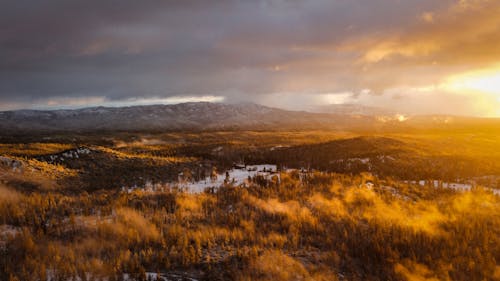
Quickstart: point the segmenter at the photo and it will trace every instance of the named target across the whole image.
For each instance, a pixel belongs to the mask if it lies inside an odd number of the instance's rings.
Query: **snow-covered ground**
[[[196,281],[200,280],[194,277],[193,277],[186,273],[176,273],[172,272],[166,273],[159,273],[161,274],[150,272],[146,272],[146,280],[157,281],[176,281],[181,280],[192,281]],[[94,276],[90,273],[86,273],[86,280],[98,280],[105,281],[110,280],[107,278],[101,278]],[[47,281],[54,281],[57,279],[53,270],[47,270]],[[131,277],[130,274],[124,273],[123,278],[124,281],[137,281]],[[83,281],[81,277],[75,276],[75,277],[66,280],[69,281]]]
[[[81,157],[83,155],[88,155],[90,154],[94,151],[90,149],[85,147],[79,147],[79,148],[68,150],[61,153],[43,156],[39,158],[43,161],[46,161],[50,163],[53,163],[59,161],[64,161],[70,159],[77,159]]]
[[[212,179],[208,177],[202,180],[194,182],[189,182],[179,183],[179,186],[191,193],[198,193],[203,192],[206,188],[213,187],[219,187],[223,185],[226,181],[235,185],[240,185],[245,183],[248,179],[248,177],[253,177],[257,175],[260,175],[266,178],[270,178],[274,175],[279,176],[279,174],[276,174],[277,170],[277,166],[269,164],[263,164],[261,165],[248,165],[241,169],[235,168],[228,171],[226,177],[226,173],[220,174],[216,178]]]
[[[20,161],[16,159],[4,156],[0,156],[0,165],[11,168],[13,172],[15,172],[22,171],[23,165],[24,164]]]
[[[459,191],[469,191],[473,188],[473,184],[469,183],[465,183],[443,182],[442,185],[443,188],[448,188],[453,189]],[[489,188],[485,188],[490,190],[496,195],[500,195],[500,191],[499,189]],[[427,182],[424,180],[420,180],[419,182],[418,180],[418,185],[423,186],[425,186]],[[432,183],[435,188],[439,187],[439,181],[435,180]],[[417,184],[414,181],[410,183]]]
[[[145,186],[122,187],[122,191],[129,192],[139,189],[146,191],[163,190],[162,188],[169,188],[176,187],[190,193],[199,193],[204,192],[206,188],[216,187],[217,188],[224,185],[226,183],[230,183],[236,186],[246,184],[249,178],[259,175],[269,180],[276,176],[277,176],[280,181],[280,175],[277,171],[277,166],[270,164],[263,164],[259,165],[246,165],[239,168],[234,168],[221,174],[218,174],[216,178],[207,177],[204,179],[197,181],[182,181],[159,184],[158,187],[149,182]],[[459,191],[470,191],[474,185],[470,183],[442,182],[441,186]],[[404,181],[407,183],[423,186],[431,184],[436,188],[440,186],[439,181],[435,180],[430,183],[424,180],[420,180],[418,181]],[[485,187],[486,189],[490,190],[496,195],[500,195],[500,189],[497,189]],[[369,159],[365,159],[355,158],[355,160],[364,163],[369,163]],[[296,169],[285,169],[284,172],[290,172]]]
[[[7,237],[12,236],[14,236],[20,232],[20,228],[19,227],[15,227],[11,225],[3,224],[4,225],[0,225],[0,249],[6,246]]]
[[[184,274],[171,273],[165,274],[159,274],[150,272],[146,272],[146,280],[159,281],[175,281],[179,280],[194,281],[198,281],[198,279],[191,277],[187,276]],[[123,280],[128,281],[134,281],[134,279],[130,278],[129,274],[124,274],[123,276]]]

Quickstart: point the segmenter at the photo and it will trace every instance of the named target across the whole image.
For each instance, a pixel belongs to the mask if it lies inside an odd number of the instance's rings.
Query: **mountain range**
[[[449,126],[453,124],[486,123],[499,124],[498,119],[491,119],[445,116],[417,116],[409,117],[371,108],[365,109],[359,106],[342,106],[337,109],[331,107],[323,109],[325,113],[315,113],[303,111],[292,111],[269,107],[250,103],[232,104],[201,102],[192,102],[169,105],[154,105],[123,107],[97,107],[68,110],[21,110],[0,112],[0,134],[51,132],[123,131],[163,131],[186,130],[223,130],[246,129],[250,130],[279,129],[328,129],[351,130],[373,130],[394,129],[411,126]]]

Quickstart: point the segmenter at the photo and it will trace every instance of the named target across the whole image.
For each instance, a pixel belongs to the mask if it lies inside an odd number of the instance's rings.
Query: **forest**
[[[44,281],[85,280],[500,280],[500,214],[498,134],[492,133],[477,134],[444,132],[424,134],[365,135],[337,132],[297,131],[289,132],[224,132],[98,135],[89,137],[63,136],[52,139],[20,140],[0,143],[0,280],[31,280]],[[206,177],[224,177],[224,172],[241,164],[274,164],[278,169],[272,173],[257,173],[240,185],[229,179],[222,185],[196,193],[184,190],[180,181],[195,182]],[[451,183],[470,187],[465,190],[450,188]]]

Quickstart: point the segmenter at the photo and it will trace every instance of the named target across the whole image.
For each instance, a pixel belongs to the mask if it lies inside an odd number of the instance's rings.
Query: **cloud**
[[[429,23],[433,23],[434,21],[434,13],[430,12],[425,12],[421,15],[421,19],[425,22]]]
[[[400,113],[413,114],[445,114],[459,116],[468,116],[472,115],[481,116],[498,116],[500,106],[500,102],[495,95],[478,92],[454,92],[446,89],[444,85],[431,85],[424,87],[409,87],[391,88],[384,91],[384,94],[379,95],[367,94],[362,95],[357,99],[361,104],[373,106],[391,108]]]
[[[110,100],[103,96],[88,96],[84,97],[56,97],[48,99],[42,99],[35,102],[31,103],[31,108],[40,110],[61,109],[73,109],[85,107],[93,107],[104,106],[111,107],[134,106],[148,105],[167,104],[174,104],[190,102],[223,102],[225,98],[222,96],[174,96],[161,98],[155,97],[149,97],[145,98],[141,97],[137,97],[117,100]],[[5,107],[18,108],[23,104],[4,104]]]
[[[356,96],[365,89],[382,96],[396,88],[421,87],[439,83],[449,75],[479,67],[487,67],[489,63],[500,59],[499,21],[497,16],[500,4],[485,0],[463,1],[449,0],[441,1],[421,0],[399,1],[393,0],[353,1],[344,0],[326,1],[269,0],[247,1],[226,0],[208,1],[66,1],[44,1],[6,1],[0,11],[0,108],[32,107],[36,105],[99,97],[105,102],[123,103],[131,100],[162,99],[173,97],[222,97],[227,101],[251,101],[261,103],[276,101],[286,93],[289,108],[310,107],[325,95],[352,93]],[[361,94],[354,102],[367,103],[370,96]]]
[[[484,0],[476,0],[474,1],[460,1],[446,10],[433,13],[427,12],[422,15],[425,21],[405,30],[400,30],[394,34],[389,34],[377,39],[378,43],[366,51],[364,58],[367,62],[378,62],[385,59],[390,60],[414,59],[421,63],[435,63],[447,65],[461,65],[466,64],[480,66],[488,65],[493,62],[497,62],[500,57],[500,39],[497,35],[500,31],[500,19],[498,15],[500,11],[500,5],[498,1]]]

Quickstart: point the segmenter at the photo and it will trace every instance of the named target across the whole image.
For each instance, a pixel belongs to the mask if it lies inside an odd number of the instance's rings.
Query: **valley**
[[[293,276],[308,280],[410,280],[413,276],[441,280],[494,280],[500,273],[496,260],[500,260],[500,220],[496,217],[500,203],[500,155],[498,151],[500,140],[495,132],[435,130],[426,133],[409,130],[403,133],[363,133],[340,130],[253,131],[249,130],[211,131],[146,132],[138,133],[113,132],[89,134],[63,133],[49,139],[42,136],[30,135],[0,145],[0,241],[0,251],[17,262],[0,258],[2,276],[19,276],[21,280],[188,280],[224,280],[233,279],[288,280]]]

